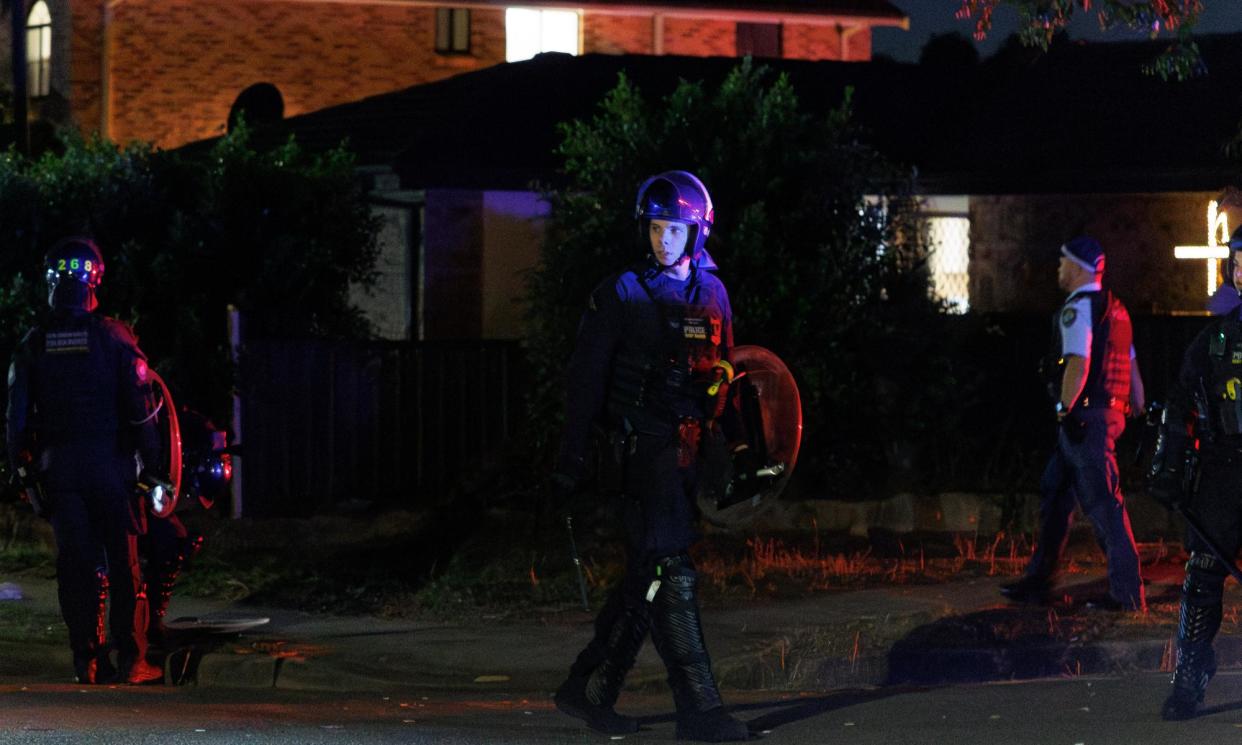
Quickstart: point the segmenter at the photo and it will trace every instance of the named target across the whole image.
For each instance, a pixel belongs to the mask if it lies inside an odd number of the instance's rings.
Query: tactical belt
[[[1099,399],[1083,398],[1081,406],[1085,409],[1111,409],[1128,416],[1131,410],[1129,402],[1124,399],[1110,396],[1104,399]]]

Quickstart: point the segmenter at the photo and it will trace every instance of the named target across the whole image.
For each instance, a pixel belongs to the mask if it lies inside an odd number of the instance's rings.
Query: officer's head
[[[1225,282],[1231,285],[1242,297],[1242,226],[1234,231],[1230,238],[1229,243],[1230,254],[1226,265]]]
[[[1060,261],[1058,269],[1058,283],[1062,290],[1069,292],[1088,282],[1101,280],[1105,266],[1105,258],[1103,249],[1095,239],[1085,236],[1081,236],[1064,243],[1060,249]]]
[[[45,276],[48,287],[48,302],[52,308],[78,308],[90,311],[97,306],[95,291],[100,284],[104,273],[104,262],[98,246],[89,237],[73,236],[64,239],[55,244],[46,255]]]
[[[635,213],[646,241],[650,244],[653,257],[663,266],[671,266],[685,260],[706,268],[714,268],[714,264],[703,247],[710,233],[714,219],[714,210],[710,196],[701,181],[691,173],[684,171],[668,171],[652,177],[640,186],[636,200]]]

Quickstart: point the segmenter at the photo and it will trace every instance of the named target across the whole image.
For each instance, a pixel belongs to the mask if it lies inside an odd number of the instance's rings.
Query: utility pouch
[[[616,497],[624,492],[626,464],[635,444],[635,435],[614,427],[605,427],[597,425],[593,431],[596,448],[596,459],[597,489],[600,495],[606,497]]]

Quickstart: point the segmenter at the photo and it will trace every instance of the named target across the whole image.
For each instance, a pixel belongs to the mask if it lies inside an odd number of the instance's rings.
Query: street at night
[[[57,744],[776,742],[798,745],[1131,745],[1235,742],[1242,731],[1242,2],[1230,0],[523,0],[0,0],[0,365],[6,365],[0,480],[0,745]]]
[[[19,745],[50,743],[167,743],[173,745],[204,743],[304,743],[318,745],[356,743],[546,744],[608,742],[610,737],[587,732],[552,708],[549,691],[414,689],[381,693],[338,692],[244,691],[223,689],[84,688],[63,684],[32,683],[0,686],[4,742]],[[1015,745],[1114,745],[1233,741],[1242,725],[1242,675],[1224,672],[1214,682],[1204,715],[1190,723],[1162,723],[1158,714],[1168,675],[1082,676],[1000,683],[801,692],[728,692],[730,711],[758,730],[765,741],[805,745],[839,742],[863,745],[938,745],[944,743],[1005,743]],[[611,737],[611,742],[673,743],[671,702],[665,693],[626,693],[618,708],[641,718],[643,730],[636,735]]]

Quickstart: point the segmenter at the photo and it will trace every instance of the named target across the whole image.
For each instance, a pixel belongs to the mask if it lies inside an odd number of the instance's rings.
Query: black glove
[[[1086,437],[1086,424],[1081,417],[1079,409],[1075,408],[1070,410],[1065,416],[1060,419],[1059,425],[1065,433],[1067,438],[1071,443],[1078,444],[1084,441]]]
[[[744,444],[734,449],[731,454],[732,476],[728,490],[726,502],[732,504],[749,499],[758,494],[771,477],[766,476],[762,477],[757,476],[757,472],[766,466],[756,452]]]
[[[172,514],[176,506],[177,496],[174,492],[172,484],[167,479],[145,470],[140,473],[136,487],[137,495],[151,514],[163,518]]]
[[[733,448],[731,455],[731,462],[734,480],[741,478],[745,479],[753,478],[756,472],[765,466],[758,454],[748,446],[744,444]]]

